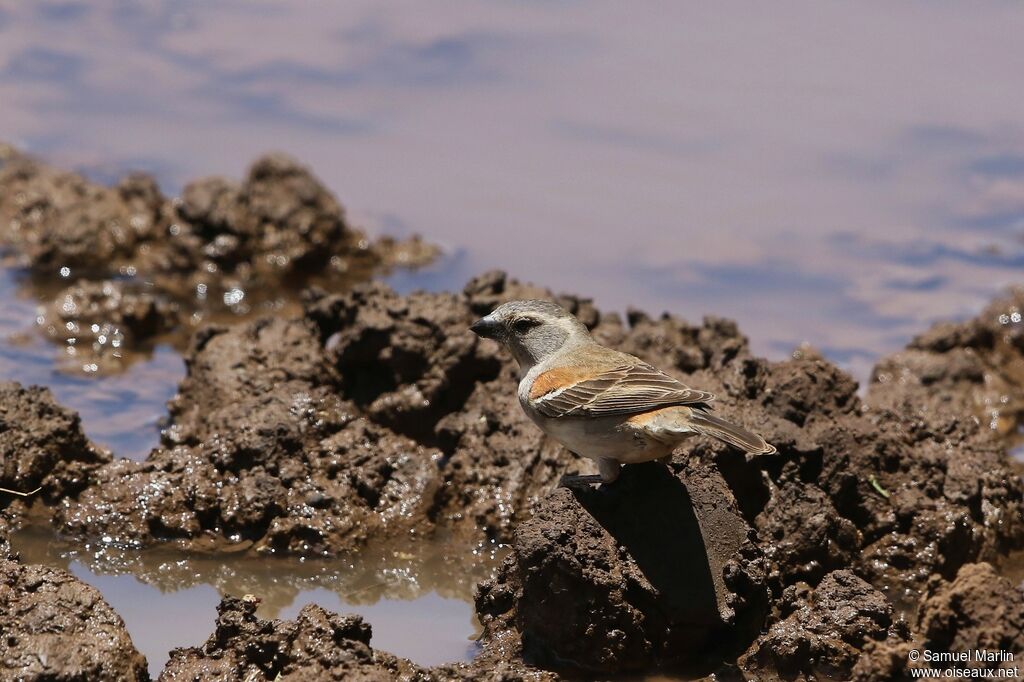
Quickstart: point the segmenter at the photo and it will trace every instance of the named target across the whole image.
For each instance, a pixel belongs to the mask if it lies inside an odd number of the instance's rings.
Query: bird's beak
[[[501,323],[490,314],[478,320],[470,326],[470,330],[477,335],[483,338],[487,338],[494,339],[498,338],[501,327]]]

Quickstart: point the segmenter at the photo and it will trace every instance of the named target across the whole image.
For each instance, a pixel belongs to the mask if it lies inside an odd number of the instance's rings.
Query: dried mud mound
[[[114,367],[125,351],[169,330],[190,329],[208,316],[273,309],[287,290],[316,278],[341,286],[365,279],[385,267],[422,264],[436,257],[437,250],[415,238],[405,242],[384,239],[373,242],[347,222],[342,206],[309,170],[289,157],[275,153],[256,160],[241,183],[213,176],[187,184],[180,199],[164,198],[151,175],[131,174],[112,188],[98,185],[77,174],[56,169],[16,152],[0,165],[0,241],[17,253],[41,291],[53,291],[55,283],[71,284],[42,306],[39,324],[55,340],[76,339],[75,354]],[[118,334],[120,343],[110,342]]]
[[[122,620],[102,598],[99,592],[64,571],[41,566],[25,566],[4,552],[0,557],[0,632],[4,641],[0,651],[0,680],[85,682],[95,680],[149,681],[145,658],[136,650]]]
[[[540,682],[555,679],[550,675],[505,662],[485,667],[472,664],[452,665],[431,669],[418,666],[409,661],[370,647],[371,629],[359,616],[340,616],[315,605],[305,606],[294,621],[266,621],[255,616],[257,600],[228,598],[219,605],[215,632],[202,647],[175,650],[159,679],[163,682],[185,681],[198,682],[341,680],[391,681],[398,679],[438,682],[449,680],[519,680]]]
[[[979,672],[1004,670],[1007,679],[1019,678],[1024,650],[1024,591],[997,573],[990,563],[965,564],[951,581],[934,576],[921,597],[917,610],[917,627],[911,640],[870,643],[854,668],[852,677],[856,682],[899,681],[922,678],[920,672],[915,676],[910,669],[932,667],[941,671],[951,667],[966,671],[960,677],[984,677],[986,673]],[[910,652],[969,653],[970,660],[929,662],[922,659],[912,660]],[[990,652],[991,656],[978,656],[979,651]],[[992,672],[992,678],[1001,674]]]
[[[340,295],[310,292],[305,316],[270,318],[232,327],[209,327],[197,333],[186,356],[187,374],[172,402],[163,445],[144,462],[118,461],[98,471],[96,485],[63,501],[56,515],[58,527],[68,534],[136,547],[170,541],[186,549],[215,550],[253,545],[259,551],[306,555],[337,555],[364,546],[369,539],[429,534],[439,525],[471,543],[506,538],[536,497],[553,488],[572,458],[530,426],[515,403],[512,367],[493,344],[480,341],[467,328],[476,317],[473,294],[415,294],[404,297],[374,283]],[[506,291],[505,278],[492,276],[488,287],[475,281],[473,291]],[[506,295],[519,294],[514,283]]]
[[[656,319],[632,312],[626,325],[599,324],[595,331],[604,341],[668,369],[687,383],[716,393],[721,414],[758,430],[780,450],[777,456],[750,459],[717,443],[695,440],[690,452],[727,482],[743,520],[757,531],[754,551],[733,564],[739,575],[759,575],[762,562],[773,605],[761,637],[737,630],[727,646],[749,649],[739,662],[754,678],[852,675],[863,649],[898,648],[912,637],[909,628],[893,617],[897,608],[914,608],[932,576],[951,581],[965,563],[995,560],[1024,542],[1024,485],[1007,461],[1004,445],[988,425],[963,408],[962,398],[943,398],[942,391],[959,392],[961,384],[933,384],[926,400],[915,381],[873,384],[862,402],[850,377],[811,351],[799,350],[790,361],[770,362],[751,356],[745,340],[729,322],[709,318],[698,328],[671,317]],[[716,666],[709,652],[687,661],[681,645],[659,648],[657,644],[678,634],[662,616],[651,617],[631,601],[644,591],[616,588],[642,559],[641,549],[605,538],[606,552],[590,551],[601,531],[632,518],[625,507],[611,521],[562,491],[537,502],[534,515],[515,535],[511,554],[494,581],[483,586],[479,610],[488,623],[487,636],[520,637],[527,660],[546,666],[567,666],[612,673],[629,666]],[[573,609],[549,584],[568,584],[567,595],[597,595]],[[669,604],[672,589],[686,589],[687,580],[655,588],[659,607]],[[648,505],[658,489],[643,487],[632,496]],[[853,610],[836,613],[835,606],[848,597]],[[640,571],[648,578],[657,567]]]
[[[461,294],[398,294],[379,284],[362,285],[343,295],[309,291],[303,313],[200,331],[186,354],[188,374],[173,402],[163,444],[143,463],[115,461],[90,472],[90,485],[62,498],[54,516],[59,528],[71,535],[138,547],[171,541],[186,549],[259,551],[303,555],[337,555],[398,537],[423,536],[440,529],[456,538],[511,542],[511,554],[495,578],[481,588],[478,606],[492,660],[525,661],[554,669],[606,673],[662,667],[707,672],[736,660],[755,678],[884,674],[907,645],[925,636],[913,611],[933,580],[953,582],[964,565],[997,560],[1024,543],[1024,484],[1008,464],[1004,444],[964,397],[965,385],[987,396],[996,380],[966,371],[923,381],[927,364],[943,365],[951,354],[979,358],[981,368],[1010,366],[1020,358],[1005,300],[969,324],[928,333],[909,350],[883,361],[863,401],[852,378],[805,348],[783,363],[755,358],[733,322],[709,317],[697,326],[671,316],[603,315],[584,299],[561,297],[602,342],[632,352],[694,386],[715,392],[720,414],[759,431],[780,453],[751,459],[716,442],[696,438],[668,471],[657,465],[626,467],[619,483],[597,491],[553,491],[560,473],[587,466],[539,433],[515,403],[515,368],[500,349],[468,332],[470,322],[505,300],[550,294],[490,272],[470,282]],[[987,347],[982,332],[996,308],[1010,320]],[[897,381],[882,378],[896,367],[908,367]],[[704,545],[705,556],[675,550]],[[1004,371],[1005,390],[1018,389]],[[911,613],[907,624],[892,614]]]
[[[626,467],[618,484],[606,490],[558,490],[546,500],[535,517],[523,523],[516,531],[514,549],[495,580],[482,585],[476,601],[488,638],[511,626],[519,632],[526,659],[549,666],[611,672],[648,669],[652,666],[686,662],[715,650],[720,657],[738,654],[722,644],[756,635],[769,604],[762,559],[723,479],[713,469],[691,461],[675,474],[656,464]]]
[[[337,395],[312,325],[302,320],[273,319],[226,329],[211,329],[197,338],[189,360],[189,374],[172,406],[173,423],[166,433],[167,447],[155,450],[145,462],[119,461],[97,472],[98,483],[75,499],[67,499],[58,511],[59,526],[66,532],[138,547],[172,540],[185,549],[217,549],[253,545],[260,551],[308,555],[335,554],[361,546],[370,538],[412,532],[427,525],[426,513],[438,484],[437,461],[441,454],[373,423]]]
[[[1004,434],[1012,432],[1024,414],[1024,288],[1014,288],[994,301],[977,317],[962,323],[941,323],[915,338],[906,349],[879,362],[873,373],[871,391],[873,405],[928,419],[934,412],[958,412],[981,417],[992,429]]]
[[[791,586],[784,592],[778,606],[783,618],[772,625],[765,635],[759,638],[739,663],[747,671],[758,671],[768,675],[775,673],[784,678],[794,678],[799,675],[829,679],[848,679],[866,642],[883,641],[889,637],[893,624],[893,606],[883,595],[848,569],[829,573],[813,590],[803,583]]]
[[[40,494],[52,502],[75,494],[86,487],[98,466],[111,461],[110,455],[89,442],[83,432],[78,414],[57,404],[49,390],[41,387],[25,387],[15,382],[0,382],[0,487],[25,493],[41,488]],[[0,510],[14,498],[0,491]]]

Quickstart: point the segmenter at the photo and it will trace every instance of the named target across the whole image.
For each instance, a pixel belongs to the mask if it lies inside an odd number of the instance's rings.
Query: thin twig
[[[0,492],[6,493],[22,497],[28,497],[33,495],[41,491],[41,486],[30,492],[22,492],[5,488],[0,487]]]

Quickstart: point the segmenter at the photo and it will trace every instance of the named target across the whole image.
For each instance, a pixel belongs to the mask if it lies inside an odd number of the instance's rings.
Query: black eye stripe
[[[524,317],[515,319],[512,323],[512,327],[518,331],[523,331],[538,325],[540,321],[534,318]]]

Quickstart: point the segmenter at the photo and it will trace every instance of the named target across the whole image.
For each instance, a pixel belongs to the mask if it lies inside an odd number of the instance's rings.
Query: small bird
[[[520,366],[518,397],[523,410],[543,431],[577,455],[596,460],[599,476],[565,476],[562,482],[567,485],[615,482],[622,465],[658,460],[668,464],[677,445],[694,434],[708,435],[751,454],[771,454],[777,451],[760,436],[711,414],[712,393],[692,389],[637,357],[602,346],[593,339],[586,327],[560,305],[540,299],[505,302],[469,328],[480,337],[492,339],[506,346]]]

